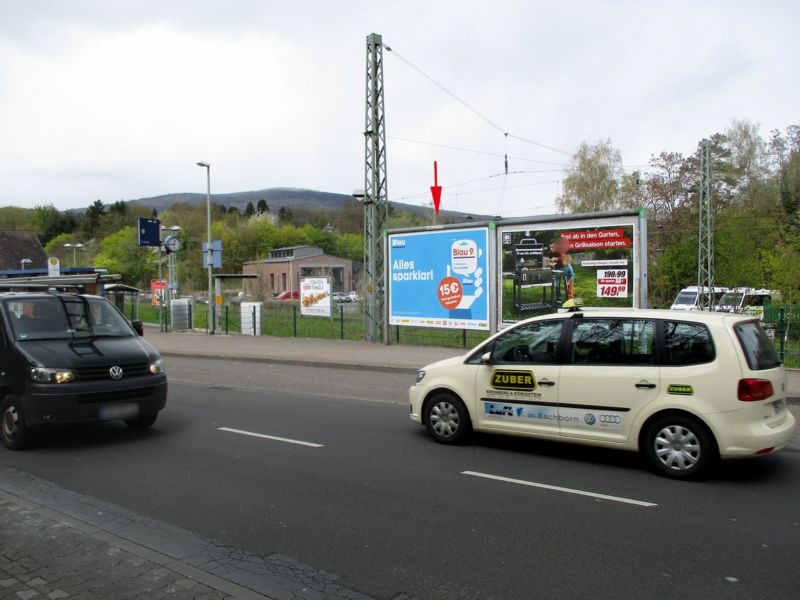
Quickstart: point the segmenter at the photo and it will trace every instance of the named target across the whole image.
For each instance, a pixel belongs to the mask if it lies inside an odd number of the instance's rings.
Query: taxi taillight
[[[774,392],[771,381],[757,378],[746,378],[739,380],[738,387],[738,399],[743,402],[763,400],[773,395]]]

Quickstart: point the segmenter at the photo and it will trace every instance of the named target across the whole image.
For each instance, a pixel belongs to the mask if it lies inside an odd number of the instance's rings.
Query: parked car
[[[602,309],[545,315],[526,320],[498,333],[464,355],[429,365],[418,371],[416,383],[410,389],[411,419],[426,426],[431,438],[442,443],[457,443],[473,431],[507,434],[623,449],[641,452],[657,472],[675,478],[697,477],[719,458],[728,459],[763,456],[779,450],[791,440],[797,423],[786,405],[786,375],[773,346],[756,318],[721,313]]]
[[[330,295],[334,302],[347,303],[353,302],[349,295],[342,292],[334,292]]]
[[[161,355],[141,335],[141,322],[129,323],[114,305],[100,296],[37,292],[33,293],[0,293],[0,441],[11,450],[21,449],[28,443],[32,430],[52,425],[121,419],[131,428],[142,429],[151,426],[165,405],[167,396],[167,380]]]
[[[359,302],[361,299],[360,295],[356,292],[352,291],[348,293],[348,297],[350,298],[351,302]]]
[[[300,299],[300,294],[298,290],[291,291],[287,290],[277,295],[275,299],[280,301]]]

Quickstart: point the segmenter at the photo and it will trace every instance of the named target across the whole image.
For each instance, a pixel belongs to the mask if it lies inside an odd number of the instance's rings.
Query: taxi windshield
[[[76,295],[67,297],[55,296],[48,296],[24,298],[11,298],[4,301],[5,312],[10,322],[14,337],[18,341],[50,339],[65,339],[99,337],[133,337],[135,333],[121,314],[108,302],[101,298],[88,298]]]

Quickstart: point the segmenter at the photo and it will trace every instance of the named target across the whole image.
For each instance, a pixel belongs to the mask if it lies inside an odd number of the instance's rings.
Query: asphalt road
[[[259,555],[279,553],[339,576],[338,584],[380,598],[726,598],[795,598],[800,580],[795,564],[800,536],[800,451],[792,449],[761,460],[724,464],[704,483],[673,482],[651,474],[635,454],[486,436],[464,447],[445,447],[431,442],[423,429],[409,421],[406,400],[408,376],[372,372],[169,358],[170,400],[152,431],[135,434],[114,423],[60,431],[26,453],[0,452],[0,465],[16,467],[64,487],[185,528]]]

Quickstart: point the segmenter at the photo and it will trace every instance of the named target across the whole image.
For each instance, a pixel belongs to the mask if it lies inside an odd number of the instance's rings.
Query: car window
[[[762,370],[774,368],[781,364],[774,346],[758,322],[753,321],[737,324],[734,329],[745,356],[748,365],[751,370]]]
[[[583,319],[575,322],[571,338],[571,363],[578,364],[638,365],[645,364],[655,364],[655,325],[653,321],[640,319]]]
[[[557,350],[563,324],[563,320],[558,320],[534,322],[518,326],[498,337],[494,342],[491,353],[491,362],[501,364],[512,364],[516,363],[533,364],[554,364],[557,359]]]
[[[664,364],[668,366],[677,366],[707,363],[713,361],[715,357],[715,352],[710,333],[705,325],[696,323],[665,321],[663,325],[664,329]]]

